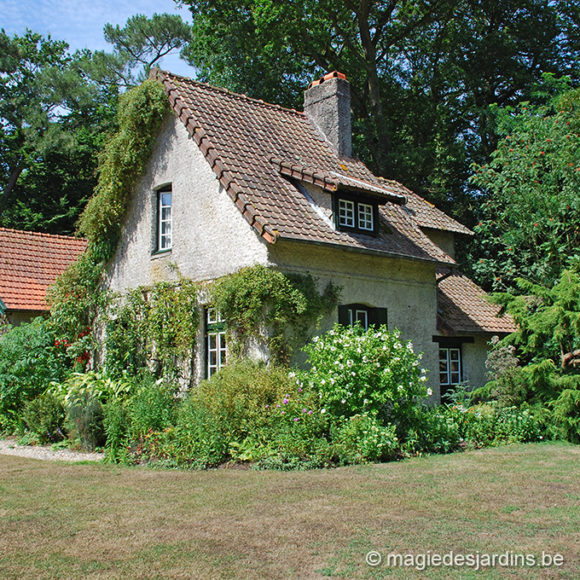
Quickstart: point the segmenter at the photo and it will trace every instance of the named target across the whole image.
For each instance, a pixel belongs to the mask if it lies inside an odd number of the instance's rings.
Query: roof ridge
[[[0,232],[4,232],[29,235],[31,236],[44,237],[52,239],[60,239],[68,241],[75,241],[82,242],[86,243],[88,241],[84,238],[69,235],[57,234],[52,234],[44,232],[39,232],[27,230],[20,230],[12,228],[0,227]]]
[[[278,104],[268,102],[261,99],[257,99],[249,96],[244,93],[238,93],[230,90],[224,87],[219,87],[195,80],[188,77],[160,69],[154,69],[158,71],[158,74],[179,79],[182,79],[199,87],[240,99],[256,104],[296,115],[302,118],[307,118],[305,113],[296,109],[282,106]]]

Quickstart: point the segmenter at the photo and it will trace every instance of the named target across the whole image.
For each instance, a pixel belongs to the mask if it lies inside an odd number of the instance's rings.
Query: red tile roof
[[[202,151],[222,185],[246,219],[266,241],[273,243],[280,239],[322,243],[416,259],[444,263],[454,263],[452,259],[432,242],[422,231],[411,213],[400,205],[401,196],[369,171],[362,162],[349,158],[340,158],[304,113],[270,104],[155,69],[152,75],[162,82],[174,111]],[[383,234],[376,237],[360,234],[337,231],[322,219],[288,174],[288,167],[299,166],[308,179],[326,181],[332,187],[361,190],[384,197],[380,215]]]
[[[464,275],[456,273],[447,277],[441,270],[437,275],[439,281],[438,288],[439,312],[438,311],[439,328],[453,333],[460,332],[510,333],[515,331],[516,327],[512,319],[509,315],[498,316],[501,307],[490,303],[486,299],[487,293]]]
[[[63,236],[0,228],[0,298],[8,310],[46,311],[48,307],[45,299],[47,290],[72,262],[73,263],[86,248],[86,240]]]

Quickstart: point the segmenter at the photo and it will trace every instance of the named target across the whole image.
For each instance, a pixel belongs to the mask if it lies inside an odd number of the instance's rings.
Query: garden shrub
[[[415,354],[411,342],[402,341],[398,330],[391,332],[385,327],[364,329],[359,325],[344,327],[337,324],[334,328],[305,347],[310,368],[299,375],[302,385],[319,393],[320,403],[332,416],[346,418],[362,413],[379,415],[384,424],[391,422],[397,425],[399,435],[415,422],[417,406],[432,393],[426,386],[426,371],[420,367],[421,354]]]
[[[333,442],[337,451],[340,463],[351,464],[385,461],[396,458],[399,448],[399,443],[396,433],[396,428],[392,425],[382,425],[375,416],[367,414],[358,414],[352,416],[339,427],[333,435]]]
[[[39,443],[43,444],[55,442],[65,438],[64,426],[65,416],[64,408],[60,400],[51,393],[45,392],[34,399],[26,403],[22,415],[23,419],[28,428],[37,438]]]
[[[105,436],[106,434],[105,455],[106,460],[111,462],[128,463],[128,457],[129,431],[130,425],[125,403],[122,399],[113,399],[104,406],[104,415],[103,417]]]
[[[46,320],[38,318],[31,322],[12,328],[0,337],[0,424],[4,423],[7,428],[14,427],[26,401],[31,400],[46,390],[52,381],[61,381],[69,371],[69,362],[66,354],[55,346],[55,337]]]
[[[162,431],[174,424],[175,418],[175,388],[164,384],[160,381],[155,381],[150,376],[139,389],[131,396],[126,405],[127,411],[126,415],[130,428],[130,434],[133,439],[140,439],[150,432],[155,431]]]
[[[457,406],[439,406],[437,407],[425,407],[418,409],[417,417],[414,425],[407,434],[403,448],[405,453],[449,453],[458,449],[462,440],[462,420],[461,413],[457,411]]]
[[[104,406],[113,399],[125,397],[135,390],[134,382],[128,377],[116,378],[111,377],[104,372],[90,371],[85,373],[74,373],[63,382],[52,386],[50,392],[56,396],[62,403],[66,411],[66,426],[71,440],[85,449],[91,450],[106,443],[106,435],[104,421]]]

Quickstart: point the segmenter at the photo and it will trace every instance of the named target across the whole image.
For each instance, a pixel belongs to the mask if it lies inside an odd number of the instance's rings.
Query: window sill
[[[154,260],[166,257],[172,253],[172,248],[169,249],[161,250],[154,251],[151,255],[151,260]]]

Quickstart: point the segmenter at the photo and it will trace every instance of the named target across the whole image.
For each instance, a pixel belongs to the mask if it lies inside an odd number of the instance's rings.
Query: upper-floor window
[[[337,196],[335,199],[335,207],[336,223],[337,229],[345,231],[352,231],[370,234],[376,234],[377,230],[378,212],[377,204],[366,201],[359,201],[356,199],[348,197]]]
[[[164,251],[172,249],[172,191],[170,186],[157,191],[157,251]]]
[[[371,327],[377,327],[381,325],[387,325],[387,309],[371,307],[361,304],[348,304],[338,306],[338,322],[345,326],[354,325],[358,322],[365,330]]]

